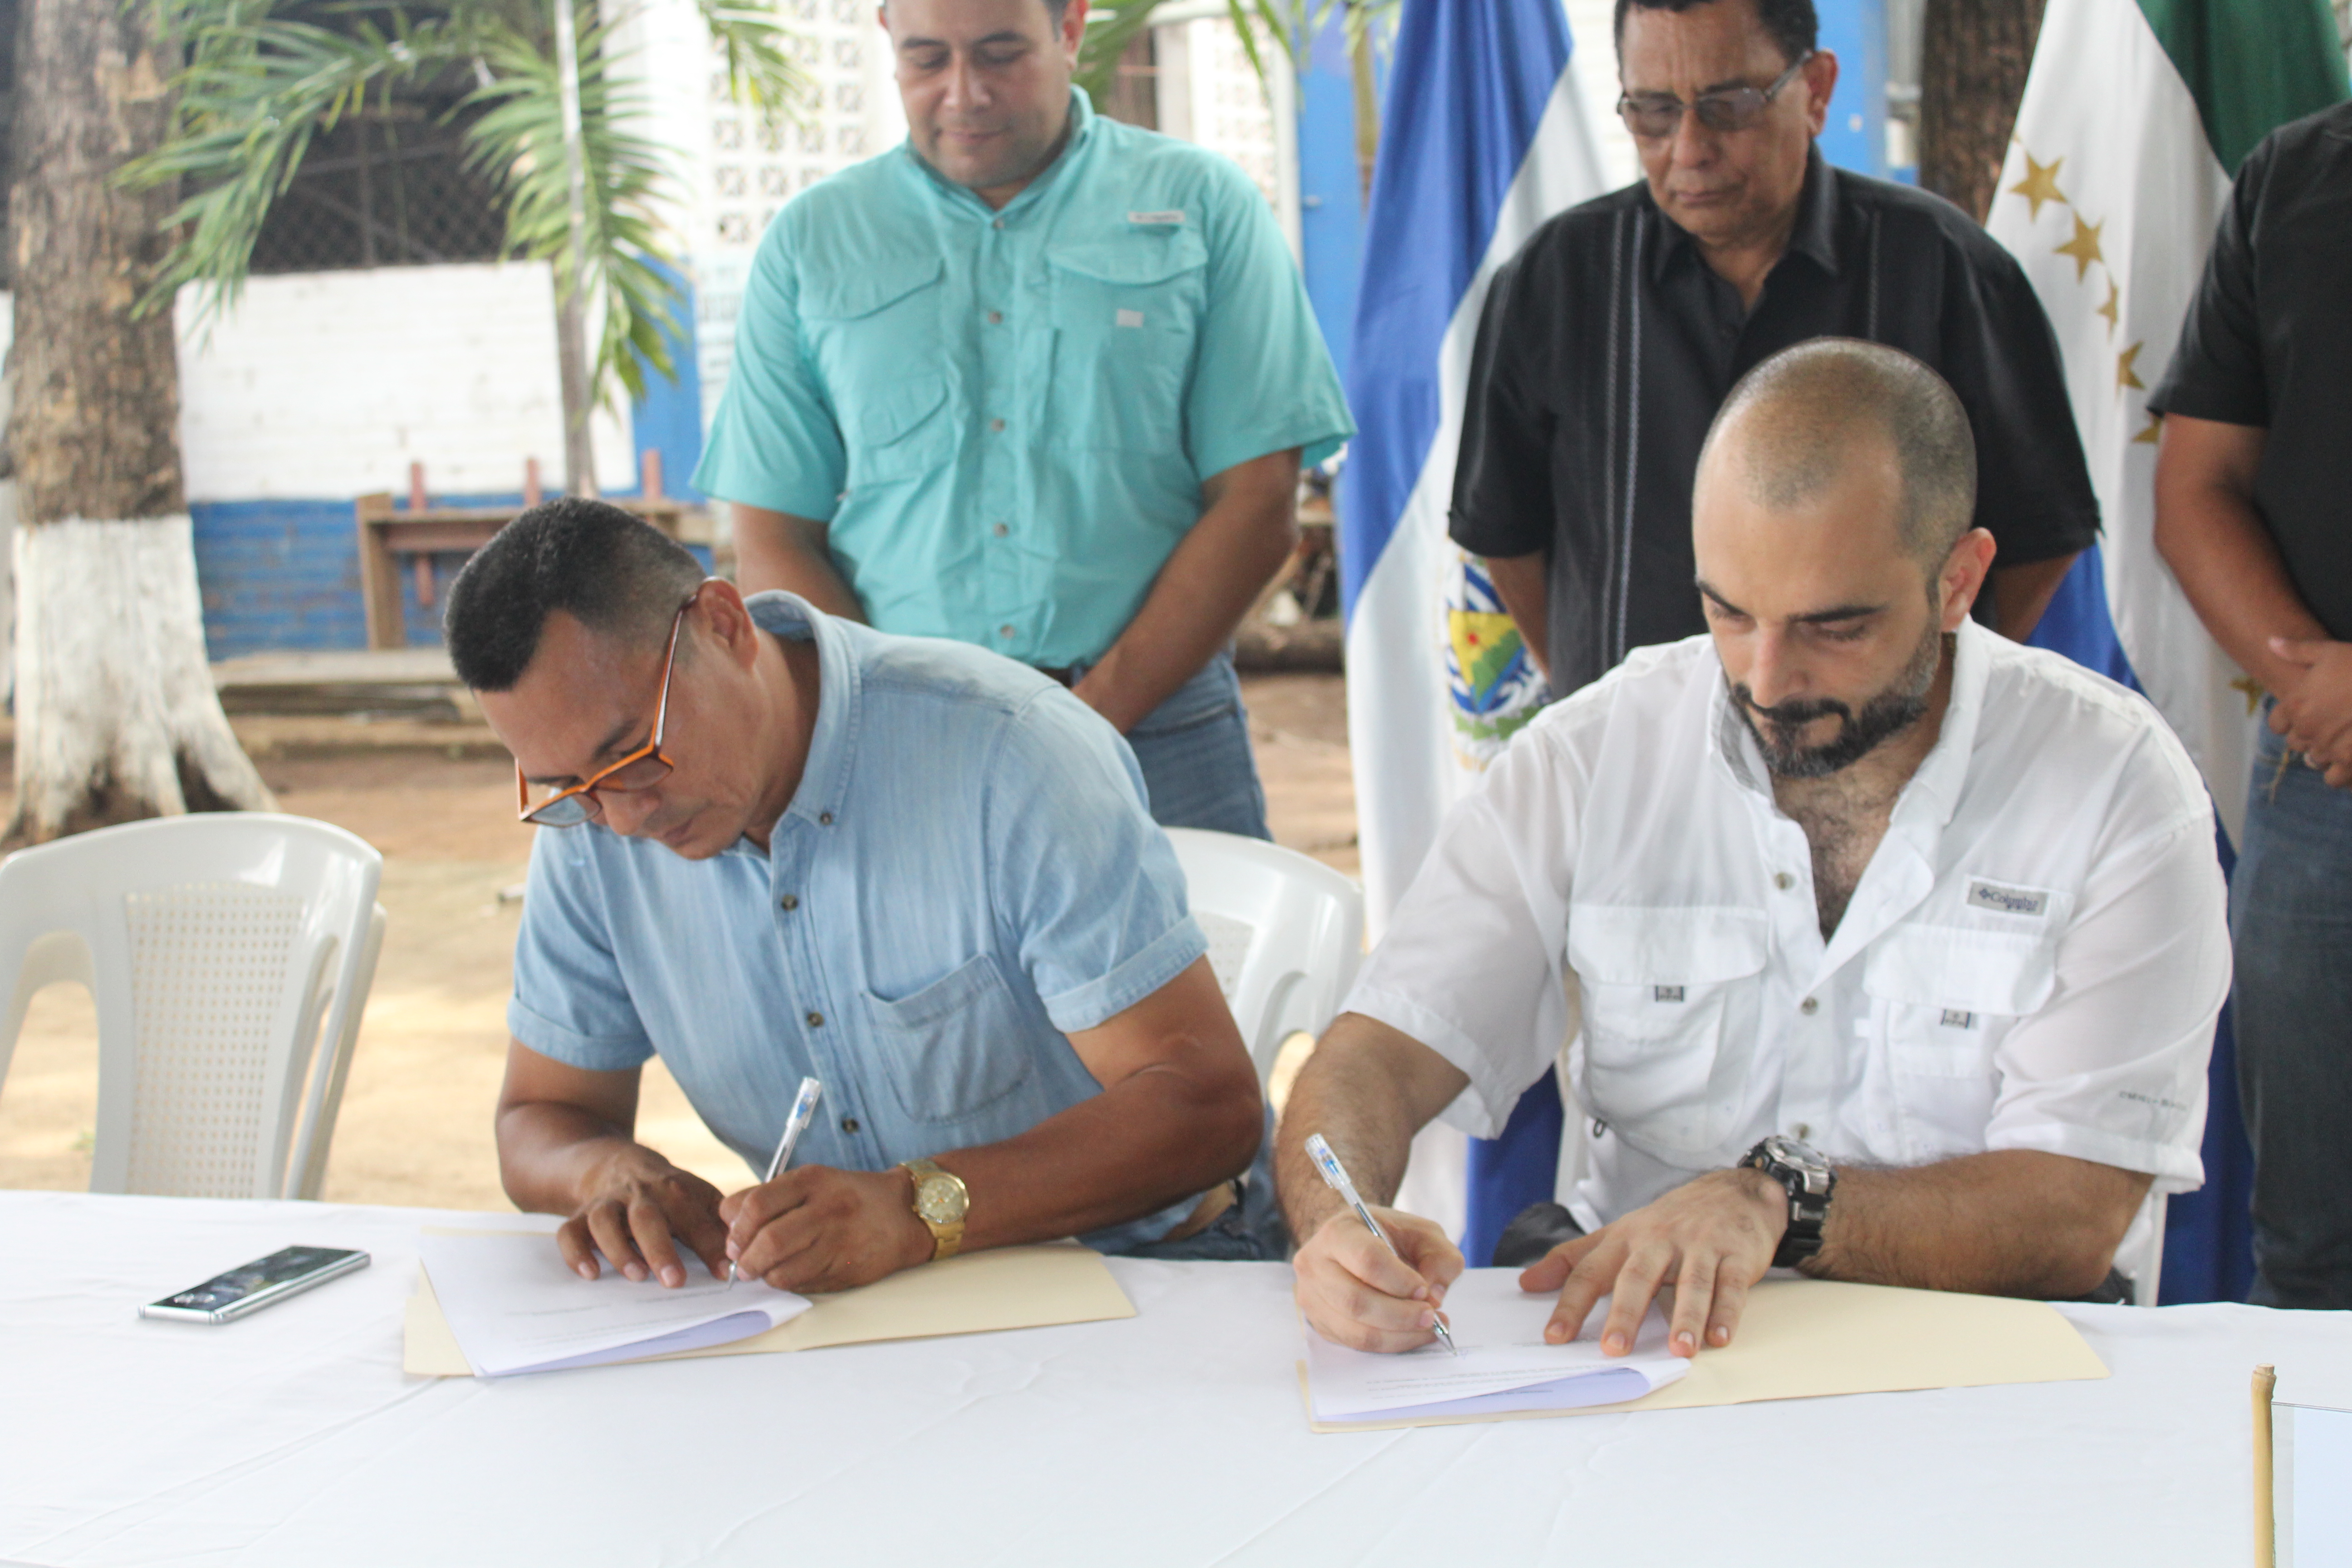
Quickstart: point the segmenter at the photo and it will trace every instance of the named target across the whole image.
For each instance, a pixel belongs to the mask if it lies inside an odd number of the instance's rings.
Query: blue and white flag
[[[1450,542],[1446,527],[1472,347],[1490,279],[1545,220],[1605,188],[1593,129],[1570,63],[1571,42],[1560,0],[1423,0],[1402,7],[1369,215],[1348,393],[1359,427],[1343,477],[1339,506],[1349,727],[1369,926],[1375,940],[1433,841],[1443,815],[1511,731],[1542,702],[1540,682],[1479,567]],[[1435,1123],[1416,1139],[1400,1204],[1462,1235],[1468,1205],[1464,1139]],[[1543,1196],[1558,1146],[1556,1095],[1551,1135],[1529,1140],[1522,1165],[1541,1165]]]
[[[1560,0],[1480,0],[1475,4],[1413,4],[1402,7],[1368,221],[1348,394],[1359,427],[1343,477],[1340,514],[1350,737],[1369,921],[1375,939],[1433,841],[1442,816],[1496,745],[1540,700],[1535,675],[1482,574],[1448,540],[1446,527],[1471,352],[1489,279],[1543,221],[1604,189],[1595,139],[1570,64],[1570,38]]]

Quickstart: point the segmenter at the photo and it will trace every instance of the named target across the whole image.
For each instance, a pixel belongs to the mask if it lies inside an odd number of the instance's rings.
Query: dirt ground
[[[509,1208],[497,1176],[489,1118],[507,1045],[504,1015],[520,903],[499,896],[522,879],[530,831],[514,822],[512,769],[484,731],[449,730],[438,750],[383,745],[394,737],[371,732],[368,748],[322,755],[269,755],[297,727],[259,718],[237,721],[284,810],[339,824],[373,843],[385,856],[380,899],[389,915],[385,943],[356,1049],[322,1195],[335,1201],[485,1210]],[[37,995],[0,1089],[0,1187],[82,1189],[89,1180],[96,1089],[95,1014],[82,987],[60,984]],[[1358,867],[1341,677],[1278,674],[1244,680],[1276,838],[1354,875]],[[656,1061],[646,1072],[638,1131],[646,1142],[726,1189],[743,1184],[744,1164],[709,1135]],[[298,727],[313,743],[325,720]],[[0,817],[11,803],[0,769]]]

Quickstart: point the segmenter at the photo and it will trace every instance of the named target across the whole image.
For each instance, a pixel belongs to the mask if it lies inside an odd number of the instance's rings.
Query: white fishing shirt
[[[1345,1005],[1413,1036],[1470,1078],[1445,1120],[1490,1138],[1560,1050],[1592,1139],[1585,1176],[1562,1200],[1588,1229],[1614,1219],[1781,1131],[1807,1140],[1833,1160],[1908,1167],[1992,1149],[2036,1149],[2153,1174],[2159,1193],[2200,1185],[2207,1058],[2231,966],[2210,799],[2183,748],[2144,699],[2067,660],[1963,623],[1939,740],[1909,782],[1832,937],[1822,937],[1805,833],[1776,806],[1759,747],[1733,708],[1709,637],[1647,648],[1528,725],[1452,814]]]

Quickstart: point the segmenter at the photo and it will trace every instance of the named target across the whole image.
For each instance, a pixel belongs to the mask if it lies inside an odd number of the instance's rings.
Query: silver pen
[[[1323,1136],[1318,1133],[1307,1136],[1304,1146],[1326,1184],[1340,1195],[1368,1229],[1402,1263],[1403,1258],[1359,1194],[1349,1174]],[[1433,1326],[1437,1336],[1454,1355],[1461,1354],[1443,1317],[1434,1317]]]
[[[761,1183],[762,1186],[773,1181],[788,1163],[796,1142],[812,1121],[823,1091],[821,1081],[814,1077],[803,1077],[787,1119],[779,1143]],[[729,1267],[729,1283],[731,1287],[740,1278],[736,1263],[730,1259]]]

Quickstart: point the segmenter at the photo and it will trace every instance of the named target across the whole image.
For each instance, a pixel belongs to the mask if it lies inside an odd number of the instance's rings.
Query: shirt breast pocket
[[[2050,937],[1950,927],[1908,926],[1889,931],[1872,945],[1862,971],[1905,1159],[1917,1163],[1981,1151],[1998,1089],[1994,1053],[2012,1026],[2044,1004],[2055,986],[2054,954]]]
[[[879,261],[803,286],[802,310],[809,342],[844,429],[848,488],[920,476],[951,460],[956,437],[947,374],[940,366],[942,262],[934,258]]]
[[[1193,347],[1206,302],[1207,246],[1192,229],[1144,232],[1122,239],[1064,245],[1047,255],[1056,350],[1052,384],[1053,428],[1057,438],[1078,447],[1165,454],[1183,444],[1183,395]]]
[[[1567,954],[1580,984],[1585,1107],[1631,1145],[1661,1159],[1681,1162],[1709,1155],[1728,1134],[1745,1095],[1769,946],[1769,927],[1762,912],[1727,908],[1634,908],[1579,905],[1571,908]]]
[[[901,1110],[913,1121],[934,1124],[957,1121],[977,1114],[1018,1090],[1033,1074],[1034,1059],[1023,1043],[1028,1032],[994,959],[985,952],[904,998],[890,1001],[866,993],[864,1000],[877,1046]]]

